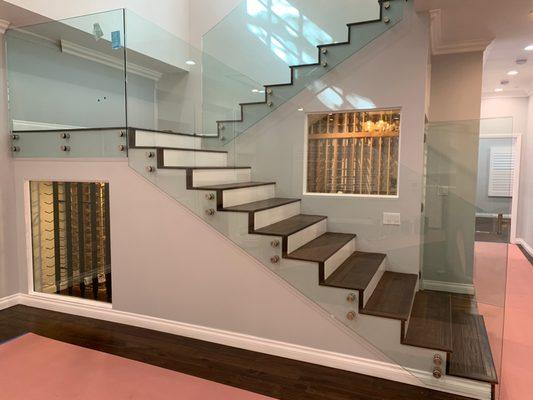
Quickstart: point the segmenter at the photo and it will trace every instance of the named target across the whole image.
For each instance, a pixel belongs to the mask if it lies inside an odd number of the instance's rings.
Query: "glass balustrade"
[[[371,99],[361,98],[356,92],[324,86],[319,78],[382,34],[402,18],[404,2],[394,0],[380,4],[389,22],[351,25],[351,44],[327,47],[327,64],[294,69],[294,86],[265,88],[265,84],[285,82],[280,72],[292,64],[313,62],[318,55],[317,45],[345,41],[346,24],[379,18],[381,8],[377,2],[350,2],[342,16],[323,15],[319,2],[284,2],[244,1],[204,37],[202,51],[129,11],[121,10],[12,30],[7,33],[8,74],[15,157],[126,157],[133,171],[167,193],[313,302],[324,315],[370,353],[375,361],[389,363],[406,381],[443,390],[450,379],[466,378],[462,356],[472,349],[455,348],[449,337],[459,324],[470,323],[487,330],[496,366],[500,360],[507,246],[500,233],[509,230],[508,171],[510,121],[506,119],[434,123],[426,125],[427,142],[423,149],[423,119],[413,123],[420,131],[402,132],[404,112],[400,105],[379,110]],[[321,113],[308,113],[295,96],[304,89],[321,105]],[[305,251],[307,244],[324,236],[322,259]],[[260,101],[266,96],[272,103],[241,108],[238,103]],[[487,377],[478,389],[490,395],[492,381]],[[36,66],[45,59],[50,65],[47,77]],[[242,38],[242,55],[235,57],[240,46],[218,46],[222,43],[237,43]],[[262,119],[284,103],[288,106],[268,119]],[[442,330],[442,337],[427,337],[430,330]],[[480,239],[488,236],[503,239],[495,244]],[[83,100],[72,114],[68,111],[79,98]],[[330,101],[333,89],[343,102]],[[283,51],[272,45],[283,39]],[[263,30],[267,31],[267,44],[261,40]],[[282,54],[294,47],[291,58]],[[44,59],[32,59],[32,54],[43,55]],[[241,123],[216,123],[242,119]],[[35,92],[32,82],[43,87]],[[33,107],[32,101],[49,108]],[[330,25],[337,16],[342,23]]]

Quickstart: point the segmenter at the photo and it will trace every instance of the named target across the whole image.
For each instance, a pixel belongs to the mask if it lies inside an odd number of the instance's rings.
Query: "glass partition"
[[[7,64],[9,91],[9,105],[12,131],[20,131],[115,127],[123,127],[127,124],[125,112],[126,108],[125,58],[124,45],[125,35],[123,9],[108,12],[89,15],[8,30],[6,34]]]
[[[423,224],[424,240],[422,270],[422,288],[429,289],[448,290],[457,294],[454,301],[467,304],[468,311],[456,317],[466,319],[465,315],[481,316],[489,339],[496,371],[500,376],[502,350],[510,225],[517,222],[510,219],[512,203],[515,149],[512,118],[441,122],[427,124],[424,215]],[[463,365],[458,367],[465,371],[470,367],[466,358]]]

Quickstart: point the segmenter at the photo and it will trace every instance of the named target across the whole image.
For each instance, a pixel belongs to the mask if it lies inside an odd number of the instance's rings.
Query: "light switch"
[[[399,226],[401,223],[401,217],[400,213],[383,213],[383,225],[395,225]]]

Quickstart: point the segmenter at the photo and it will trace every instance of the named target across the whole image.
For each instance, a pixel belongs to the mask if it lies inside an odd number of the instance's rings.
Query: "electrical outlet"
[[[385,213],[387,212],[383,213],[383,225],[395,225],[399,226],[401,223],[401,217],[400,213]]]

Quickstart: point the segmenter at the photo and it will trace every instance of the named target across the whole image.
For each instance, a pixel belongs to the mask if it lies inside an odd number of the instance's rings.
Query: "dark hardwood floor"
[[[0,312],[0,342],[31,332],[46,337],[143,362],[251,391],[279,399],[296,400],[417,400],[421,399],[442,400],[458,400],[467,398],[454,395],[302,362],[163,333],[129,326],[22,306],[16,306]]]

